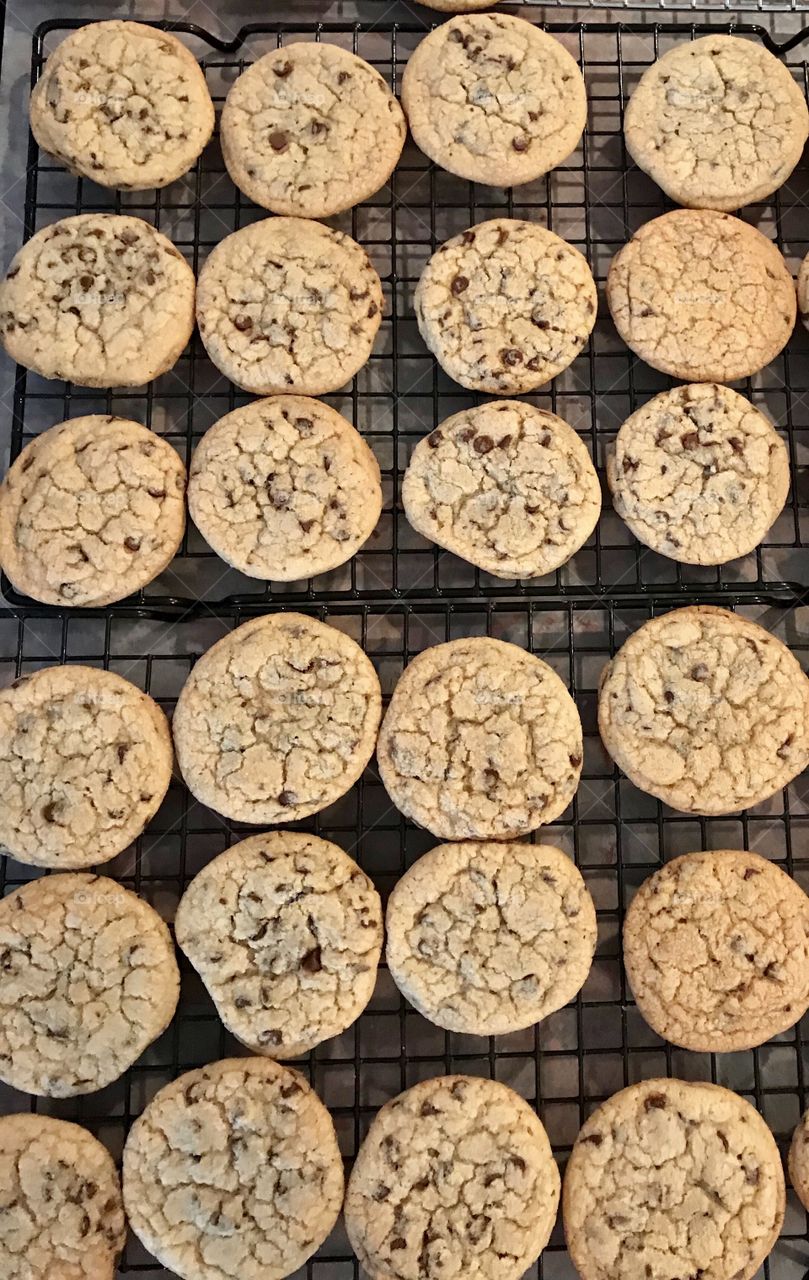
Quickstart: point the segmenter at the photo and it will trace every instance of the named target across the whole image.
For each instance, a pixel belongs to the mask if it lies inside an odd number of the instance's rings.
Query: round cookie
[[[380,324],[383,301],[381,282],[365,251],[349,236],[313,221],[276,216],[252,224],[226,237],[212,250],[200,273],[197,295],[197,324],[208,354],[215,366],[238,386],[254,394],[325,394],[346,385],[368,360]]]
[[[166,441],[135,421],[94,414],[60,423],[30,442],[15,460],[0,487],[0,559],[15,589],[44,603],[95,608],[124,598],[150,583],[167,567],[181,543],[185,526],[185,468],[178,454]]]
[[[516,400],[487,403],[453,415],[416,445],[402,483],[402,501],[409,523],[424,536],[499,578],[532,578],[553,572],[571,558],[593,532],[601,509],[601,487],[587,449],[577,433],[556,415]]]
[[[418,859],[393,888],[386,914],[386,958],[391,975],[404,995],[424,1017],[447,1030],[481,1036],[504,1035],[533,1025],[572,1000],[586,980],[593,958],[597,933],[595,909],[582,877],[572,860],[549,845],[468,842],[440,845]]]
[[[578,65],[558,40],[524,19],[498,13],[455,17],[426,35],[408,60],[402,80],[402,101],[414,141],[430,159],[458,177],[490,186],[508,187],[533,181],[566,160],[579,144],[587,119],[587,93]]]
[[[801,1203],[809,1211],[809,1112],[805,1112],[794,1131],[788,1155],[788,1170],[791,1183]]]
[[[581,1280],[659,1280],[698,1275],[706,1280],[750,1280],[776,1242],[784,1218],[785,1188],[780,1156],[773,1137],[762,1118],[747,1101],[719,1085],[657,1078],[627,1087],[607,1100],[591,1114],[578,1135],[565,1174],[562,1203],[566,1243]]]
[[[194,326],[195,275],[171,241],[140,218],[114,214],[89,213],[63,219],[39,231],[18,250],[0,287],[0,337],[10,358],[46,378],[60,379],[91,387],[142,386],[173,367],[189,340]]]
[[[678,43],[644,72],[626,107],[624,123],[626,146],[633,160],[677,203],[695,208],[729,211],[766,199],[787,180],[800,159],[809,131],[809,113],[803,93],[788,68],[759,42],[715,33],[697,40]]]
[[[809,329],[809,254],[807,254],[802,261],[798,272],[796,284],[798,314],[804,327]]]
[[[360,1015],[373,994],[382,942],[381,901],[370,880],[351,858],[333,843],[304,833],[276,832],[247,838],[218,856],[195,877],[180,900],[175,921],[177,942],[201,976],[227,1029],[252,1051],[275,1058],[296,1057],[346,1030]]]
[[[389,795],[401,812],[444,840],[509,838],[529,832],[560,817],[576,792],[582,765],[582,730],[577,708],[561,680],[547,664],[515,645],[487,637],[474,637],[429,647],[412,660],[398,680],[381,728],[377,750],[378,772]]]
[[[313,618],[286,611],[252,619],[221,639],[200,658],[180,693],[173,719],[174,741],[183,778],[196,799],[234,820],[258,824],[288,823],[323,810],[350,789],[373,754],[381,712],[381,689],[371,662],[352,638]]]
[[[0,900],[0,1063],[0,1078],[15,1088],[37,1095],[62,1097],[93,1092],[115,1081],[169,1025],[178,1001],[180,980],[170,933],[154,909],[131,892],[106,877],[83,874],[55,874],[31,882]]]
[[[630,349],[652,367],[681,380],[699,382],[728,382],[752,376],[773,360],[785,346],[795,325],[796,305],[794,284],[776,245],[756,229],[734,217],[715,211],[680,209],[647,222],[614,257],[608,272],[606,296],[618,333]]]
[[[734,813],[756,805],[787,785],[809,762],[809,682],[787,647],[763,628],[725,610],[707,605],[677,609],[647,622],[629,637],[602,673],[599,694],[599,728],[604,745],[616,763],[635,785],[679,811],[707,815]]]
[[[769,420],[745,398],[722,384],[699,383],[671,388],[646,403],[623,423],[607,460],[606,471],[615,510],[639,540],[657,552],[682,563],[708,565],[724,564],[755,549],[776,520],[786,501],[790,480],[788,450]]]
[[[375,1117],[357,1155],[348,1186],[344,1213],[348,1238],[365,1272],[374,1280],[442,1280],[450,1275],[472,1280],[518,1280],[546,1246],[558,1212],[560,1179],[544,1127],[530,1105],[500,1082],[476,1077],[453,1075],[423,1081],[387,1103]]]
[[[809,898],[791,878],[771,862],[752,853],[724,850],[689,854],[674,859],[649,878],[637,892],[626,915],[623,932],[624,963],[637,1006],[647,1022],[662,1038],[694,1052],[721,1053],[754,1048],[793,1026],[809,1007]]]
[[[298,1269],[330,1234],[341,1208],[344,1188],[343,1168],[331,1116],[302,1076],[264,1057],[223,1060],[184,1074],[158,1092],[131,1128],[123,1154],[123,1195],[130,1226],[146,1248],[165,1266],[187,1280],[280,1280]]]
[[[295,42],[266,53],[239,76],[230,89],[222,113],[220,132],[224,160],[232,181],[254,202],[277,214],[323,219],[349,209],[378,192],[392,175],[404,146],[407,128],[401,107],[378,71],[358,56],[332,43]]]
[[[379,466],[371,449],[343,416],[322,402],[299,396],[281,396],[250,403],[226,415],[205,433],[192,458],[188,494],[190,514],[206,541],[227,562],[251,577],[294,582],[327,572],[347,562],[371,536],[382,511],[382,493]]]
[[[534,223],[503,218],[481,223],[446,242],[427,262],[415,292],[415,310],[421,336],[446,373],[466,388],[492,393],[520,394],[540,388],[572,363],[584,346],[596,320],[597,290],[590,269],[582,254],[553,233]]]
[[[0,1116],[0,1243],[0,1274],[8,1280],[112,1280],[127,1237],[119,1180],[110,1154],[94,1136],[78,1125],[42,1115],[22,1113]]]
[[[112,671],[76,665],[46,667],[21,678],[0,693],[0,841],[14,858],[31,865],[59,869],[83,868],[110,860],[125,849],[141,832],[160,806],[171,780],[173,754],[166,715],[150,697]]]
[[[215,114],[205,78],[194,56],[175,36],[138,22],[110,21],[84,25],[67,36],[49,58],[30,98],[30,126],[38,144],[73,172],[108,187],[135,190],[159,188],[168,185],[192,167],[213,133]]]

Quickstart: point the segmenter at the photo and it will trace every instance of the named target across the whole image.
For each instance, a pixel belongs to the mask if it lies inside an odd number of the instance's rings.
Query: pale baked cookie
[[[798,272],[796,285],[798,314],[804,327],[809,328],[809,253],[802,261]]]
[[[696,208],[729,211],[766,199],[789,178],[800,157],[809,132],[809,112],[803,93],[787,67],[757,40],[715,34],[677,44],[645,71],[626,106],[624,125],[626,144],[632,159],[677,203]]]
[[[421,336],[444,370],[464,387],[491,393],[518,394],[538,389],[570,365],[583,348],[595,323],[597,304],[596,286],[583,254],[542,226],[508,218],[481,223],[446,242],[427,262],[415,292],[415,310]]]
[[[30,125],[37,143],[73,172],[108,187],[137,190],[165,187],[192,167],[214,131],[214,107],[202,72],[194,56],[173,34],[140,23],[116,20],[85,25],[68,35],[49,58],[30,98]]]
[[[416,445],[402,483],[402,501],[408,520],[419,533],[493,575],[504,578],[532,578],[552,572],[569,560],[593,532],[601,509],[601,491],[598,477],[587,449],[579,436],[558,416],[518,401],[491,402],[453,415]]]
[[[788,450],[769,420],[744,397],[724,385],[699,383],[670,389],[647,402],[624,422],[607,459],[606,471],[615,510],[639,540],[656,551],[684,564],[721,565],[756,548],[784,508],[790,481]]]
[[[108,878],[85,874],[58,874],[33,881],[0,900],[0,1078],[15,1088],[37,1095],[63,1097],[97,1091],[118,1078],[167,1027],[177,1006],[180,978],[169,930],[154,909],[128,890]]]
[[[597,934],[595,908],[581,875],[572,860],[553,846],[515,843],[468,842],[440,845],[418,859],[393,888],[386,914],[386,956],[389,969],[399,989],[421,1014],[447,1030],[481,1036],[504,1035],[533,1025],[572,1000],[585,982],[592,963]]]
[[[277,217],[256,222],[226,237],[211,252],[200,273],[197,297],[197,321],[206,351],[217,368],[240,387],[255,394],[324,394],[339,388],[352,379],[369,358],[381,320],[383,302],[381,282],[364,249],[344,233],[305,219]]]
[[[788,1156],[788,1170],[791,1183],[798,1197],[805,1209],[809,1210],[809,1112],[805,1112],[793,1133]]]
[[[205,433],[192,458],[188,494],[190,514],[205,539],[223,559],[250,577],[293,582],[327,572],[347,562],[371,536],[382,511],[382,493],[379,466],[371,449],[346,419],[325,403],[299,396],[281,396],[250,403],[225,416]]]
[[[546,1132],[532,1107],[505,1085],[488,1079],[457,1075],[425,1080],[388,1102],[377,1114],[359,1150],[348,1185],[344,1213],[348,1238],[366,1273],[374,1280],[443,1280],[450,1275],[472,1280],[518,1280],[547,1245],[557,1214],[560,1180]]]
[[[487,8],[493,7],[499,0],[417,0],[423,6],[437,11],[451,13],[459,13],[472,12]]]
[[[343,1168],[332,1121],[320,1100],[302,1076],[264,1057],[219,1061],[183,1075],[159,1091],[130,1130],[123,1154],[123,1194],[129,1224],[150,1253],[185,1280],[280,1280],[298,1269],[329,1235],[343,1202]]]
[[[582,763],[582,731],[578,711],[562,681],[548,665],[516,645],[482,636],[437,645],[424,650],[406,667],[394,691],[380,731],[377,754],[380,777],[396,807],[441,839],[512,838],[555,820],[566,809],[577,789]]]
[[[177,942],[201,976],[227,1029],[252,1051],[275,1058],[294,1057],[343,1032],[359,1017],[373,994],[382,942],[381,901],[371,881],[350,857],[331,842],[302,833],[276,832],[248,838],[218,856],[195,877],[180,900],[175,921]]]
[[[611,261],[605,293],[617,332],[634,353],[654,368],[686,382],[731,382],[757,373],[780,353],[792,333],[796,316],[795,287],[777,246],[753,227],[730,215],[710,210],[676,210],[645,223]]]
[[[234,820],[260,824],[288,823],[322,810],[350,789],[373,754],[381,712],[381,689],[371,662],[352,638],[313,618],[289,612],[254,618],[220,640],[200,658],[180,693],[173,719],[174,740],[182,776],[196,799]]]
[[[127,847],[141,832],[160,806],[172,777],[172,745],[165,714],[150,697],[112,671],[76,665],[46,667],[19,679],[0,694],[0,841],[15,858],[30,865],[63,869],[87,867],[110,860]]]
[[[637,1006],[648,1024],[664,1039],[695,1052],[721,1053],[754,1048],[796,1024],[809,1006],[809,899],[797,883],[771,862],[752,853],[725,850],[687,854],[668,863],[641,886],[626,915],[623,932],[624,962]]]
[[[712,1084],[658,1078],[630,1086],[610,1098],[592,1113],[579,1133],[566,1169],[562,1201],[565,1235],[571,1258],[583,1280],[670,1280],[674,1277],[700,1276],[702,1280],[751,1280],[776,1241],[784,1218],[785,1186],[779,1151],[763,1119],[748,1102],[728,1090]]]
[[[755,806],[787,785],[809,762],[809,682],[787,647],[763,628],[725,610],[707,605],[682,608],[646,622],[626,641],[602,673],[599,695],[599,728],[604,745],[621,770],[640,788],[680,811],[707,815],[732,813]]]
[[[112,1280],[127,1237],[119,1179],[111,1155],[92,1134],[78,1125],[42,1115],[23,1113],[0,1116],[0,1275],[7,1280]]]
[[[142,425],[122,418],[92,415],[63,422],[34,439],[16,458],[0,488],[0,560],[15,589],[48,604],[90,607],[116,602],[147,585],[167,567],[179,547],[185,527],[185,467],[174,447]]]
[[[141,218],[115,214],[88,213],[66,218],[37,232],[16,254],[0,287],[0,337],[11,358],[46,378],[61,379],[90,387],[141,386],[173,367],[194,331],[194,274],[175,245]]]
[[[274,213],[311,218],[326,218],[351,208],[376,193],[388,181],[401,155],[407,131],[403,110],[377,70],[357,56],[332,43],[296,42],[268,52],[239,76],[230,89],[222,113],[220,130],[223,156],[232,181],[255,202]]]
[[[414,141],[431,160],[459,177],[494,187],[507,187],[532,181],[565,161],[577,147],[587,120],[587,94],[579,66],[558,40],[524,19],[499,13],[457,17],[437,27],[422,40],[408,60],[402,80],[402,100]]]

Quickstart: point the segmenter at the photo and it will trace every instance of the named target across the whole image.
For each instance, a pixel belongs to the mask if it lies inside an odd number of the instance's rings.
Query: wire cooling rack
[[[789,442],[794,482],[786,512],[760,552],[719,570],[686,570],[640,549],[608,510],[595,537],[563,571],[535,584],[500,584],[412,535],[397,508],[401,473],[412,445],[446,415],[476,401],[440,375],[416,334],[410,298],[423,262],[441,240],[477,220],[503,213],[538,219],[583,248],[601,282],[612,254],[637,225],[667,208],[656,188],[627,164],[620,131],[622,105],[638,75],[670,42],[717,29],[698,25],[550,25],[583,65],[591,100],[590,127],[581,152],[547,179],[511,194],[469,186],[433,168],[409,148],[389,190],[337,222],[367,246],[384,280],[389,308],[375,356],[347,393],[328,399],[356,423],[377,452],[386,481],[386,513],[375,540],[344,571],[278,590],[232,574],[190,533],[172,570],[134,600],[103,611],[61,611],[24,602],[0,616],[0,685],[41,666],[72,661],[111,668],[151,693],[169,712],[198,655],[249,616],[279,608],[300,608],[352,635],[372,657],[388,695],[407,661],[431,643],[479,633],[509,640],[544,657],[570,687],[586,728],[583,781],[569,811],[540,834],[575,857],[597,905],[600,936],[594,966],[580,997],[536,1028],[492,1040],[439,1031],[406,1006],[383,967],[373,1001],[356,1026],[298,1061],[334,1116],[343,1153],[349,1163],[376,1109],[392,1095],[421,1078],[456,1070],[502,1079],[536,1106],[562,1163],[591,1107],[629,1082],[659,1074],[713,1080],[748,1096],[784,1145],[809,1098],[809,1018],[756,1051],[714,1057],[668,1047],[645,1026],[630,997],[621,963],[620,928],[625,907],[639,883],[671,855],[703,848],[746,847],[773,859],[809,890],[809,782],[803,780],[739,817],[704,819],[675,814],[619,777],[597,737],[596,690],[603,665],[631,632],[659,610],[696,601],[724,604],[773,631],[809,666],[809,594],[806,590],[809,341],[798,333],[783,356],[745,389],[771,412]],[[214,143],[191,176],[160,193],[109,194],[48,164],[31,144],[24,231],[81,210],[128,210],[161,226],[197,266],[216,240],[260,214],[232,189]],[[14,409],[12,451],[56,421],[85,412],[113,412],[145,421],[186,455],[209,424],[240,401],[195,344],[172,372],[142,391],[98,393],[46,382],[19,370]],[[128,1127],[158,1089],[184,1069],[243,1050],[226,1034],[198,978],[183,960],[182,998],[173,1025],[119,1082],[96,1094],[64,1101],[36,1100],[0,1085],[0,1112],[33,1109],[84,1123],[119,1156]],[[198,806],[176,779],[149,829],[127,852],[99,869],[133,888],[170,920],[185,885],[210,858],[251,831]],[[598,459],[626,413],[669,382],[630,358],[603,317],[584,355],[534,403],[552,408],[578,428]],[[384,895],[411,862],[436,842],[392,808],[372,766],[348,796],[298,827],[328,837],[358,858]],[[374,25],[252,26],[227,45],[188,25],[174,24],[202,58],[218,101],[246,62],[281,40],[321,38],[344,44],[377,65],[394,86],[423,27]],[[795,262],[809,247],[809,228],[802,205],[809,172],[802,168],[774,201],[746,211]],[[801,1280],[809,1270],[806,1215],[791,1195],[784,1232],[765,1270],[772,1280]],[[357,1267],[340,1226],[300,1275],[315,1280],[355,1280]],[[533,1276],[573,1280],[559,1225]],[[130,1237],[119,1273],[157,1280],[168,1276]],[[33,77],[50,49],[75,23],[59,19],[41,27],[33,40]],[[0,890],[6,892],[37,873],[6,858],[0,865]],[[797,41],[786,55],[808,85]],[[736,29],[771,46],[770,36],[754,27]]]
[[[398,502],[402,475],[414,444],[449,414],[481,401],[443,375],[417,333],[411,297],[425,261],[442,241],[475,222],[496,216],[524,217],[545,224],[583,250],[601,286],[612,256],[639,225],[670,207],[655,184],[628,162],[622,138],[622,107],[642,71],[672,43],[718,29],[704,24],[547,24],[581,63],[590,96],[589,126],[582,144],[566,165],[537,181],[507,193],[459,180],[430,164],[410,142],[389,186],[363,205],[333,222],[364,244],[379,271],[386,295],[385,316],[374,354],[346,392],[325,398],[354,422],[375,450],[383,473],[385,510],[374,536],[349,564],[316,579],[293,584],[269,584],[228,569],[191,526],[174,563],[132,601],[153,607],[186,606],[201,600],[214,607],[287,601],[525,595],[555,597],[614,591],[674,596],[705,589],[735,591],[803,590],[802,553],[809,543],[809,335],[800,327],[783,355],[741,388],[772,415],[788,442],[794,483],[785,510],[758,550],[721,568],[682,566],[642,547],[607,506],[594,536],[567,566],[529,584],[505,583],[436,548],[411,530]],[[267,215],[241,196],[226,174],[217,141],[211,144],[192,173],[162,192],[113,193],[67,173],[42,154],[31,139],[25,204],[25,234],[78,211],[125,211],[143,217],[171,237],[197,270],[212,247],[232,230]],[[19,372],[12,423],[12,457],[31,437],[60,420],[83,413],[114,413],[143,421],[170,440],[187,459],[210,423],[246,400],[212,366],[197,335],[174,369],[143,389],[94,392]],[[603,474],[604,452],[626,415],[672,381],[637,361],[616,336],[602,296],[596,329],[583,353],[545,392],[526,399],[557,412],[581,433]],[[353,49],[375,65],[396,89],[410,52],[423,34],[422,26],[380,23],[368,25],[251,26],[227,45],[184,23],[173,28],[192,37],[218,105],[243,67],[269,47],[296,39],[326,39]],[[774,238],[794,268],[809,248],[809,225],[803,200],[809,188],[809,164],[804,163],[771,201],[749,207],[744,216]],[[36,80],[47,52],[78,22],[55,20],[40,28],[34,42],[32,76]],[[799,44],[809,32],[792,39],[787,58],[806,88],[808,71]],[[731,28],[776,48],[762,28]],[[14,603],[26,602],[5,580],[4,593]]]

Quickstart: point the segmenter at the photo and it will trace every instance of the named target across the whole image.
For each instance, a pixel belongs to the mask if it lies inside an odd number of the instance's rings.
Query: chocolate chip
[[[440,1114],[440,1110],[428,1101],[422,1103],[420,1110],[420,1116],[427,1117]]]
[[[122,744],[117,745],[117,756],[119,763],[123,763],[124,760],[130,748],[129,744]]]
[[[652,1093],[645,1099],[644,1108],[647,1112],[653,1109],[665,1109],[667,1103],[664,1095],[660,1093]]]
[[[692,679],[698,682],[705,682],[709,677],[710,672],[706,664],[702,663],[697,663],[691,670],[690,675]]]
[[[316,946],[304,955],[300,963],[301,968],[310,973],[316,973],[322,971],[321,948]]]
[[[93,277],[86,275],[80,276],[79,283],[80,286],[85,292],[93,287],[94,281]]]
[[[443,438],[442,432],[439,430],[434,430],[427,438],[427,443],[429,448],[434,449],[438,448],[439,445]]]
[[[776,755],[781,759],[785,759],[789,753],[789,749],[794,739],[794,735],[790,734],[776,751]]]
[[[400,1250],[406,1248],[406,1241],[400,1237],[396,1237],[390,1242],[390,1250]]]
[[[329,131],[329,126],[322,122],[315,120],[313,120],[310,125],[310,131],[312,135],[317,136]]]
[[[368,318],[372,318],[377,315],[378,309],[377,304],[372,302],[369,306],[367,314]]]
[[[603,1144],[603,1135],[596,1133],[589,1135],[582,1139],[583,1142],[587,1142],[597,1147]]]
[[[694,449],[699,443],[698,433],[695,431],[684,434],[681,438],[681,443],[684,449]]]
[[[493,449],[494,443],[490,436],[480,435],[475,438],[473,445],[474,451],[480,455],[485,455]]]
[[[288,807],[296,805],[298,802],[298,798],[295,792],[288,790],[283,790],[277,797],[278,803],[283,806]]]
[[[760,874],[760,872],[753,868],[747,867],[744,872],[743,879],[746,881]]]
[[[279,153],[284,151],[288,148],[289,142],[288,135],[282,131],[274,131],[269,134],[268,140],[269,144],[274,152]]]
[[[665,690],[663,695],[666,702],[670,704],[675,700],[675,695],[670,689]]]
[[[266,1044],[277,1045],[281,1043],[282,1037],[280,1031],[273,1029],[268,1029],[260,1032],[257,1038],[260,1044]]]
[[[512,147],[515,152],[522,153],[528,150],[530,146],[530,139],[521,134],[512,139]]]
[[[128,246],[134,245],[138,241],[138,236],[135,231],[127,229],[122,232],[119,237],[122,243]]]
[[[625,457],[622,462],[622,472],[634,472],[639,466],[639,461],[630,457]]]
[[[137,552],[140,548],[141,543],[140,540],[128,535],[124,540],[124,548],[131,553]]]
[[[379,1183],[372,1194],[373,1199],[378,1202],[384,1201],[390,1195],[390,1188],[384,1184]]]
[[[290,75],[293,69],[292,62],[287,61],[279,67],[273,68],[275,75],[279,78],[285,78]]]
[[[42,816],[47,823],[55,823],[60,807],[59,801],[51,801],[42,807]]]
[[[735,454],[740,455],[743,453],[743,442],[737,437],[730,437],[728,442]]]
[[[166,497],[166,493],[165,489],[146,488],[148,495],[155,499],[162,499]]]
[[[460,274],[455,276],[451,283],[451,291],[454,296],[458,296],[468,289],[469,282],[468,278]]]
[[[462,236],[462,242],[465,246],[473,243],[475,239],[475,231],[469,230],[464,232]]]
[[[343,84],[350,79],[350,74],[346,71],[341,71],[338,75],[338,84]]]
[[[148,269],[146,273],[146,281],[149,286],[154,285],[156,281],[156,277],[155,273],[152,269]]]
[[[237,996],[234,1001],[235,1007],[238,1009],[242,1009],[246,1008],[250,1006],[250,1002],[248,998],[243,996]]]
[[[574,768],[578,768],[582,763],[582,756],[579,754],[570,754],[569,759],[570,765]]]
[[[500,351],[499,355],[502,362],[509,367],[514,367],[522,363],[524,358],[523,352],[514,348],[508,348]]]
[[[241,332],[247,332],[251,330],[253,326],[253,320],[247,315],[240,314],[233,318],[234,327]]]

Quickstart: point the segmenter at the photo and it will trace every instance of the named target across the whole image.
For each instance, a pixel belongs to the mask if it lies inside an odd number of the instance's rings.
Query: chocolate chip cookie
[[[538,389],[570,365],[583,348],[594,325],[597,307],[596,287],[586,260],[579,251],[539,224],[502,218],[479,224],[446,242],[427,262],[416,289],[415,308],[420,334],[447,374],[466,388],[497,394],[520,394]]]
[[[404,813],[437,836],[447,840],[512,838],[555,820],[568,806],[577,788],[582,766],[582,730],[577,708],[561,680],[547,664],[513,644],[480,636],[429,647],[406,667],[394,691],[380,731],[377,753],[379,774],[393,802]]]
[[[252,402],[225,416],[205,433],[191,460],[188,496],[190,514],[205,539],[222,558],[248,576],[279,581],[296,581],[331,571],[351,559],[371,535],[382,511],[381,477],[376,457],[360,435],[343,416],[322,402],[299,396],[280,396]]]
[[[87,24],[69,34],[52,54],[30,96],[30,127],[38,144],[71,171],[107,187],[134,190],[158,188],[168,185],[192,167],[214,131],[214,107],[201,69],[189,50],[173,35],[138,22],[115,21]]]
[[[349,856],[329,841],[301,833],[276,832],[248,838],[216,857],[191,881],[178,906],[175,922],[177,942],[202,977],[227,1028],[252,1051],[275,1058],[292,1058],[343,1032],[359,1017],[373,994],[382,942],[381,901],[371,881]]]
[[[329,42],[293,42],[264,55],[238,77],[228,93],[220,122],[223,156],[232,181],[255,202],[274,213],[310,218],[325,218],[349,209],[376,193],[389,179],[401,155],[407,131],[403,110],[377,70],[354,54]]]
[[[402,81],[402,100],[414,141],[430,159],[458,177],[491,186],[506,187],[530,182],[565,161],[578,146],[587,119],[587,94],[579,66],[559,41],[530,22],[504,14],[479,14],[454,18],[428,33],[409,58]]]
[[[625,421],[607,458],[607,477],[616,511],[639,540],[656,551],[684,564],[720,565],[755,550],[780,514],[786,501],[790,480],[788,450],[769,420],[745,398],[725,385],[700,383],[672,388],[648,401]]]
[[[166,441],[138,423],[105,415],[89,415],[56,425],[29,443],[12,464],[0,489],[0,556],[5,571],[17,591],[49,604],[96,607],[118,601],[147,585],[167,567],[180,545],[185,527],[185,468],[177,452]]]
[[[809,1211],[809,1112],[805,1112],[793,1133],[788,1156],[788,1170],[791,1183],[801,1203]]]
[[[96,1091],[115,1081],[168,1026],[178,1002],[180,979],[169,930],[154,909],[131,892],[106,877],[75,873],[51,875],[31,882],[0,900],[0,1069],[0,1078],[15,1088],[37,1095],[64,1097]]]
[[[707,815],[732,813],[752,807],[787,785],[809,762],[809,682],[787,647],[763,628],[725,610],[707,605],[678,609],[646,622],[626,641],[602,673],[599,695],[599,727],[604,745],[616,763],[635,785],[680,811]]]
[[[572,1000],[586,980],[593,958],[597,934],[595,908],[581,875],[572,860],[553,846],[516,843],[467,842],[438,846],[417,860],[393,888],[386,913],[386,956],[389,970],[400,990],[422,1015],[447,1030],[481,1036],[504,1035],[533,1025]]]
[[[373,752],[381,713],[381,690],[373,665],[353,639],[318,620],[295,613],[276,613],[250,620],[219,641],[199,659],[180,694],[172,724],[179,766],[190,791],[200,802],[233,819],[258,824],[288,823],[322,810],[343,795],[359,777]]]
[[[37,232],[16,254],[0,286],[0,338],[10,358],[46,378],[60,379],[92,387],[142,386],[173,367],[190,339],[194,323],[195,276],[178,249],[165,237],[142,219],[118,214],[88,213],[66,218]]]
[[[634,353],[654,368],[686,382],[731,382],[759,372],[780,353],[792,333],[796,315],[795,288],[777,245],[753,227],[727,214],[709,210],[676,210],[645,223],[614,258],[609,269],[605,293],[618,333]]]
[[[587,449],[578,434],[556,415],[515,400],[488,403],[453,415],[416,445],[402,483],[402,501],[408,520],[419,533],[499,578],[532,578],[553,572],[569,560],[594,531],[601,508],[601,488]]]
[[[796,1024],[809,1006],[809,898],[792,879],[770,861],[748,852],[722,850],[687,854],[668,863],[645,882],[635,896],[625,918],[623,934],[624,962],[636,1002],[647,1023],[663,1038],[695,1052],[720,1053],[754,1048]]]
[[[556,1218],[559,1196],[559,1175],[543,1125],[530,1105],[500,1082],[475,1077],[452,1075],[423,1081],[390,1101],[378,1112],[360,1148],[347,1188],[345,1219],[347,1234],[365,1272],[375,1280],[396,1276],[404,1280],[441,1280],[451,1274],[469,1280],[518,1280],[546,1246]]]
[[[347,235],[316,222],[298,218],[276,217],[252,224],[224,238],[210,254],[200,273],[197,297],[198,327],[208,354],[218,369],[244,390],[257,394],[323,395],[347,384],[368,360],[380,324],[383,303],[381,283],[364,249]]]
[[[624,128],[627,148],[634,161],[677,203],[695,208],[732,211],[767,198],[788,179],[799,160],[809,132],[809,113],[804,95],[789,69],[758,41],[718,34],[676,44],[644,72],[625,109]]]

